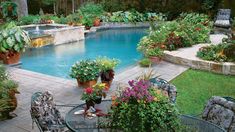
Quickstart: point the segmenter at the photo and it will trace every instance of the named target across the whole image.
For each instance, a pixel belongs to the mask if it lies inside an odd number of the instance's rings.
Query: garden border
[[[190,68],[203,70],[212,72],[217,73],[228,75],[235,75],[235,63],[229,62],[224,62],[218,63],[220,62],[208,61],[204,60],[197,58],[199,59],[190,59],[186,58],[187,56],[186,57],[182,57],[175,55],[170,54],[169,51],[164,51],[164,55],[163,59],[166,61],[173,63],[182,65],[187,66],[191,67]]]

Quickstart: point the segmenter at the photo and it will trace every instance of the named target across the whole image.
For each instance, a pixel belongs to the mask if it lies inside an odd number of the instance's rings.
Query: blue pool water
[[[115,29],[100,31],[94,34],[90,35],[86,37],[85,41],[55,46],[46,46],[41,48],[33,49],[29,49],[21,55],[22,68],[25,69],[37,72],[64,78],[69,78],[69,74],[70,68],[75,62],[84,59],[94,59],[99,56],[106,56],[110,58],[118,58],[121,62],[115,70],[119,71],[131,65],[135,64],[137,60],[141,57],[141,54],[137,52],[136,48],[139,41],[141,37],[143,37],[146,33],[146,29],[142,28],[137,28],[133,29]]]

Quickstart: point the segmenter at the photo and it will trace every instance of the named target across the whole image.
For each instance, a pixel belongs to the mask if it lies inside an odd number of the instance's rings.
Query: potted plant
[[[101,19],[97,17],[94,19],[93,26],[100,26],[101,24],[100,20],[101,22]]]
[[[152,63],[150,59],[148,58],[144,58],[140,60],[139,63],[141,67],[150,67]]]
[[[0,35],[0,41],[1,45],[0,46],[0,59],[4,61],[2,62],[5,64],[14,64],[19,62],[20,57],[20,53],[21,51],[25,51],[26,47],[30,44],[30,38],[29,38],[27,33],[26,33],[18,27],[14,24],[16,23],[10,22],[12,23],[6,24],[7,25],[3,26],[3,30],[1,30]]]
[[[17,19],[17,4],[13,2],[9,1],[3,1],[5,2],[1,2],[0,7],[2,9],[2,13],[3,17],[6,21],[9,21],[13,19]]]
[[[97,81],[100,71],[98,64],[94,61],[87,59],[89,60],[83,60],[79,62],[77,62],[71,67],[71,71],[70,76],[73,78],[77,79],[78,85],[79,86],[86,88],[87,87],[92,87],[95,83],[96,85]]]
[[[98,57],[96,60],[96,61],[98,64],[101,71],[100,75],[101,77],[101,82],[106,84],[107,88],[110,88],[110,86],[114,78],[114,68],[119,64],[119,60],[115,59],[111,59],[106,57]]]
[[[135,81],[135,80],[129,81],[129,86],[119,93],[119,95],[115,97],[112,97],[112,104],[110,112],[109,110],[108,122],[106,127],[110,127],[115,129],[119,129],[122,131],[150,131],[148,132],[157,131],[178,131],[180,128],[180,120],[178,111],[175,106],[171,104],[167,98],[163,95],[161,91],[153,87],[149,81],[143,80]]]
[[[10,114],[10,113],[16,109],[17,105],[17,99],[15,95],[15,94],[20,93],[17,90],[18,84],[15,82],[11,80],[9,80],[4,67],[0,65],[0,120],[4,120],[7,119],[12,118]]]
[[[93,86],[95,93],[96,91],[97,98],[93,101],[97,104],[100,104],[102,100],[102,97],[104,97],[105,99],[107,90],[106,84],[102,83],[98,83],[94,85]]]
[[[104,97],[106,97],[106,93],[104,89],[105,89],[105,84],[101,83],[97,83],[99,84],[94,85],[91,87],[89,87],[85,88],[81,98],[81,100],[85,100],[87,107],[88,110],[91,106],[94,107],[95,105],[96,104],[100,104],[102,100],[102,97],[106,98]]]
[[[158,48],[154,48],[148,49],[146,51],[146,56],[149,57],[150,60],[154,63],[159,64],[162,59],[161,57],[162,57],[164,53],[163,50],[157,47]]]

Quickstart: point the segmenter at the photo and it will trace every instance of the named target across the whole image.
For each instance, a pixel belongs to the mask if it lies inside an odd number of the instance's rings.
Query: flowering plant
[[[157,131],[155,130],[162,131],[177,131],[180,125],[178,115],[179,115],[174,105],[171,104],[168,99],[164,96],[160,90],[158,90],[151,85],[149,81],[143,80],[139,80],[137,81],[133,80],[129,82],[129,86],[121,93],[119,97],[112,97],[113,102],[112,103],[112,108],[110,112],[110,123],[106,124],[113,128],[120,129],[124,131]]]
[[[94,100],[98,99],[103,96],[104,98],[106,97],[105,84],[103,83],[97,83],[97,84],[91,87],[85,88],[83,94],[82,93],[82,98],[80,99],[85,100]]]

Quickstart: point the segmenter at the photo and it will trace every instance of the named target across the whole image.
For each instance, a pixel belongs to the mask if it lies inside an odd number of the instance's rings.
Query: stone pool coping
[[[145,22],[129,23],[123,23],[111,22],[113,23],[109,22],[105,22],[101,23],[101,26],[93,27],[92,26],[90,30],[85,30],[85,34],[90,34],[94,33],[98,31],[105,30],[113,29],[128,28],[146,28],[144,27],[148,28],[150,26],[149,22]]]
[[[175,51],[164,51],[164,55],[163,59],[166,61],[173,63],[191,67],[191,68],[196,69],[208,71],[212,72],[217,73],[228,75],[235,75],[235,63],[229,62],[219,62],[209,61],[203,60],[197,57],[196,56],[197,51],[202,47],[207,45],[209,44],[200,44],[187,48],[185,48],[179,49]]]

